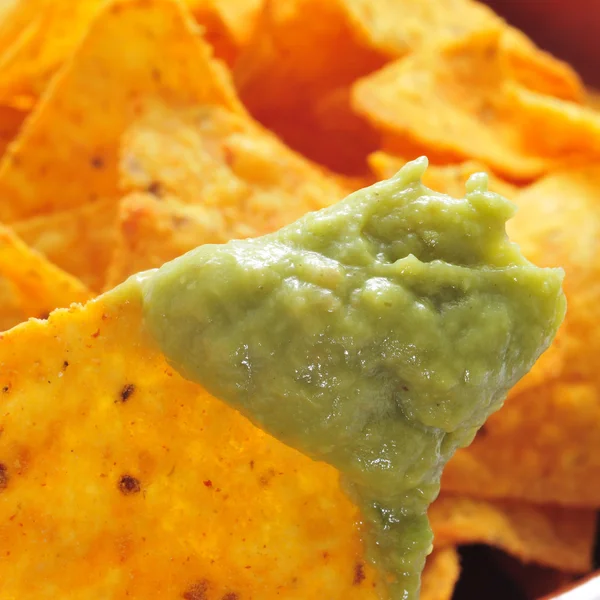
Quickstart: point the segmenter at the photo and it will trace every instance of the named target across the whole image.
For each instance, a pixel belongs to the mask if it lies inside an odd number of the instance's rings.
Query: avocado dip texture
[[[438,493],[442,469],[457,448],[468,445],[490,414],[500,408],[508,392],[550,344],[564,316],[566,304],[561,287],[563,272],[559,269],[541,269],[528,262],[505,234],[505,223],[516,210],[505,198],[487,191],[487,175],[479,173],[469,178],[463,200],[429,190],[420,182],[428,161],[423,158],[406,164],[393,178],[356,192],[337,204],[306,216],[279,231],[259,238],[204,246],[135,279],[142,289],[146,326],[170,362],[180,372],[244,414],[265,431],[316,460],[323,460],[339,469],[344,488],[362,510],[367,555],[379,568],[391,599],[417,599],[421,572],[433,541],[426,510]]]

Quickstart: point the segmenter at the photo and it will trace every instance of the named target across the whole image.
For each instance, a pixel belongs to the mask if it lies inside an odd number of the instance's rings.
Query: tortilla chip
[[[486,172],[489,176],[489,190],[500,194],[508,198],[514,197],[518,188],[490,172],[489,168],[483,163],[472,160],[456,164],[451,164],[442,166],[430,165],[423,177],[423,182],[426,186],[454,197],[462,197],[465,192],[465,184],[470,175],[479,172]],[[391,177],[409,160],[383,152],[379,151],[369,155],[369,163],[372,170],[377,179],[387,179]]]
[[[31,321],[3,335],[0,341],[0,425],[2,432],[0,455],[4,483],[0,489],[0,553],[3,558],[3,594],[7,597],[80,597],[195,598],[202,589],[210,600],[226,597],[287,598],[302,600],[309,597],[377,599],[379,592],[372,567],[365,563],[360,535],[355,525],[359,513],[339,488],[337,472],[325,464],[315,462],[261,432],[237,413],[181,377],[142,339],[140,308],[136,302],[123,303],[118,290],[80,308],[54,312],[47,322]]]
[[[502,37],[500,31],[491,31],[440,47],[428,49],[393,63],[354,84],[353,101],[356,110],[367,117],[382,132],[387,149],[401,153],[407,142],[417,144],[436,161],[456,162],[471,158],[483,161],[497,172],[516,179],[533,178],[569,160],[573,162],[600,155],[600,119],[596,113],[577,104],[565,102],[527,90],[516,82],[500,51]]]
[[[28,245],[43,254],[51,261],[78,278],[92,290],[99,291],[103,288],[106,270],[110,261],[115,244],[117,207],[111,199],[98,201],[48,215],[42,215],[14,223],[12,227]]]
[[[525,563],[534,563],[576,573],[583,573],[591,569],[596,527],[596,510],[581,510],[504,501],[492,502],[442,494],[430,508],[429,516],[435,535],[434,543],[436,548],[467,544],[487,544],[498,548],[518,558]]]
[[[421,587],[420,600],[451,600],[456,582],[457,582],[460,572],[460,563],[458,554],[455,548],[449,547],[437,550],[434,550],[427,560],[423,574]]]
[[[469,0],[462,0],[446,3],[435,0],[334,0],[274,0],[268,2],[251,42],[235,65],[234,76],[242,99],[253,115],[290,145],[312,159],[342,173],[357,174],[364,172],[366,155],[377,149],[378,135],[363,118],[357,115],[348,102],[348,89],[357,79],[375,71],[391,60],[404,57],[431,45],[469,38],[474,34],[496,30],[502,41],[499,50],[507,67],[518,81],[542,93],[552,93],[561,98],[582,101],[583,86],[572,69],[539,49],[523,35],[509,27],[485,5]],[[338,102],[345,95],[345,104]],[[330,96],[334,98],[335,111]]]
[[[0,327],[5,330],[30,317],[45,318],[49,312],[58,307],[65,307],[74,302],[83,302],[90,298],[90,294],[83,284],[47,261],[44,257],[31,249],[8,228],[0,225]]]
[[[170,0],[119,0],[100,13],[73,57],[62,69],[26,123],[21,133],[0,164],[0,218],[9,222],[85,204],[94,199],[117,198],[117,157],[119,140],[140,101],[148,97],[160,97],[174,103],[216,103],[243,112],[221,64],[211,59],[210,49],[198,34],[197,29],[178,3]],[[123,39],[128,43],[115,43]]]
[[[600,354],[600,339],[596,325],[600,320],[600,263],[596,260],[600,252],[600,220],[598,210],[600,195],[600,170],[596,164],[586,168],[549,175],[522,191],[515,199],[519,209],[515,218],[508,223],[509,236],[520,245],[525,256],[541,266],[562,265],[566,273],[564,288],[568,303],[567,316],[553,345],[528,374],[514,389],[502,410],[491,416],[468,449],[460,450],[450,462],[443,476],[445,490],[477,496],[516,498],[538,502],[600,507],[600,372],[597,359]]]
[[[4,103],[20,102],[32,106],[45,88],[50,78],[83,37],[96,13],[106,0],[86,0],[82,2],[74,2],[70,0],[15,0],[3,17],[0,26],[0,100]]]
[[[121,212],[120,234],[126,238],[116,246],[115,261],[119,264],[110,270],[109,285],[117,283],[136,270],[154,267],[206,241],[223,242],[233,238],[252,237],[276,230],[312,210],[317,210],[338,200],[352,191],[339,180],[286,147],[279,139],[246,117],[216,106],[188,109],[173,109],[161,103],[150,103],[123,138],[121,169],[122,190],[151,192],[145,196],[126,202]],[[157,198],[175,196],[173,203],[158,203]],[[160,251],[160,243],[168,244],[165,252]],[[191,210],[177,205],[197,205]],[[172,243],[180,252],[173,254]],[[119,258],[119,251],[126,253]]]

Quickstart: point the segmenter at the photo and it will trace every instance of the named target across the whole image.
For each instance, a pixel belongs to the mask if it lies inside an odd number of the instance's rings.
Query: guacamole
[[[501,196],[487,191],[487,176],[480,173],[469,178],[465,199],[455,199],[424,187],[420,180],[428,162],[423,158],[408,164],[394,177],[355,193],[332,207],[308,215],[277,232],[257,239],[202,246],[156,270],[140,276],[147,327],[175,368],[242,412],[257,425],[289,445],[338,468],[347,491],[363,511],[368,555],[380,568],[393,599],[418,598],[420,574],[433,542],[426,511],[438,493],[442,468],[457,448],[469,444],[488,416],[500,407],[507,393],[549,345],[566,312],[561,270],[540,269],[528,262],[506,237],[504,225],[516,208]]]

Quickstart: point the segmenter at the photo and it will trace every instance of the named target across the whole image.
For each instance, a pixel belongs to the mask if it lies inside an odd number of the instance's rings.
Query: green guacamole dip
[[[424,187],[420,180],[428,161],[423,158],[408,164],[395,177],[355,193],[334,206],[306,216],[277,232],[257,239],[202,246],[154,271],[140,277],[147,327],[176,369],[243,413],[255,423],[290,446],[340,469],[345,487],[364,512],[368,555],[380,567],[393,599],[417,599],[421,572],[433,542],[426,511],[438,493],[442,468],[457,448],[469,444],[488,416],[500,407],[507,393],[549,345],[566,312],[561,270],[541,269],[529,263],[506,237],[504,225],[516,207],[488,189],[485,173],[470,177],[465,199],[455,199]]]

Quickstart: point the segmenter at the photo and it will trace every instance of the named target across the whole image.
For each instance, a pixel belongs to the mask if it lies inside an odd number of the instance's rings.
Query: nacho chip
[[[92,290],[99,291],[103,288],[106,270],[112,256],[116,234],[117,205],[111,200],[102,200],[47,215],[42,215],[14,223],[12,227],[28,245],[44,255],[51,261],[78,278]]]
[[[504,501],[491,502],[442,494],[430,508],[429,515],[435,535],[434,544],[437,549],[446,545],[485,544],[497,547],[527,563],[531,562],[575,573],[582,573],[591,569],[596,527],[596,510],[580,510]]]
[[[141,100],[148,97],[162,97],[174,103],[215,103],[243,112],[222,66],[210,58],[210,49],[198,34],[197,29],[178,3],[170,0],[119,0],[101,12],[72,59],[65,65],[26,123],[20,135],[0,164],[0,217],[8,222],[81,205],[95,199],[117,198],[117,156],[119,139]],[[115,40],[127,40],[126,44],[116,43]]]
[[[268,2],[251,43],[235,65],[234,76],[243,101],[254,115],[294,148],[311,158],[343,173],[356,174],[365,170],[365,156],[377,149],[378,134],[345,103],[338,102],[357,79],[375,71],[391,60],[404,57],[431,45],[470,38],[474,34],[496,30],[500,39],[499,50],[507,67],[518,81],[542,93],[551,93],[561,98],[582,101],[583,86],[572,69],[538,49],[526,37],[509,27],[485,5],[469,0],[458,0],[450,3],[437,0],[410,0],[399,3],[394,0],[274,0]]]
[[[263,433],[238,414],[176,374],[157,353],[144,343],[140,328],[141,317],[136,302],[121,303],[118,290],[87,305],[53,313],[48,322],[32,321],[5,334],[0,341],[0,406],[2,485],[0,489],[0,553],[3,558],[3,595],[7,597],[96,597],[127,598],[204,597],[215,600],[228,596],[303,599],[312,597],[376,599],[379,588],[372,567],[365,563],[359,532],[354,525],[359,513],[340,489],[337,474],[330,466],[314,462]]]
[[[468,449],[459,450],[446,469],[442,482],[446,490],[478,496],[517,498],[538,502],[600,507],[600,379],[597,358],[600,354],[600,340],[596,325],[600,320],[600,267],[596,258],[600,253],[600,221],[598,217],[600,194],[600,170],[596,164],[585,168],[549,175],[522,191],[515,199],[519,209],[514,219],[508,223],[509,235],[521,246],[523,253],[540,266],[561,263],[566,273],[564,288],[568,302],[567,315],[554,344],[512,392],[501,411],[491,417]]]
[[[427,560],[422,579],[420,600],[450,600],[460,573],[460,563],[458,554],[456,549],[450,547],[433,551]]]
[[[286,147],[280,140],[249,119],[217,106],[188,109],[173,109],[161,103],[150,103],[131,126],[123,140],[121,168],[122,190],[149,192],[126,202],[121,211],[120,236],[124,236],[115,253],[115,265],[111,270],[109,285],[117,283],[135,271],[157,266],[202,243],[256,236],[275,230],[293,221],[308,211],[319,209],[345,196],[351,190],[339,180]],[[173,202],[156,202],[166,196],[174,196]],[[165,252],[159,249],[165,243]]]
[[[30,317],[45,318],[49,312],[58,307],[65,307],[74,302],[83,302],[90,298],[90,294],[83,284],[47,261],[43,256],[32,250],[9,229],[0,224],[0,330],[7,329]]]
[[[467,161],[460,163],[441,166],[432,165],[428,168],[423,177],[423,182],[426,186],[455,197],[461,197],[465,191],[465,184],[469,176],[478,172],[486,172],[489,176],[489,190],[500,194],[508,198],[514,197],[517,190],[515,186],[491,173],[488,167],[482,163],[475,161]],[[369,155],[369,164],[377,179],[386,179],[391,177],[409,160],[380,151]]]
[[[597,114],[586,108],[527,90],[516,82],[500,51],[502,38],[499,31],[490,32],[437,48],[432,48],[395,62],[354,84],[353,101],[355,109],[366,116],[385,135],[384,146],[401,154],[406,143],[418,145],[436,161],[456,162],[470,158],[481,160],[497,172],[516,179],[534,178],[568,160],[575,162],[600,155],[600,119]]]

